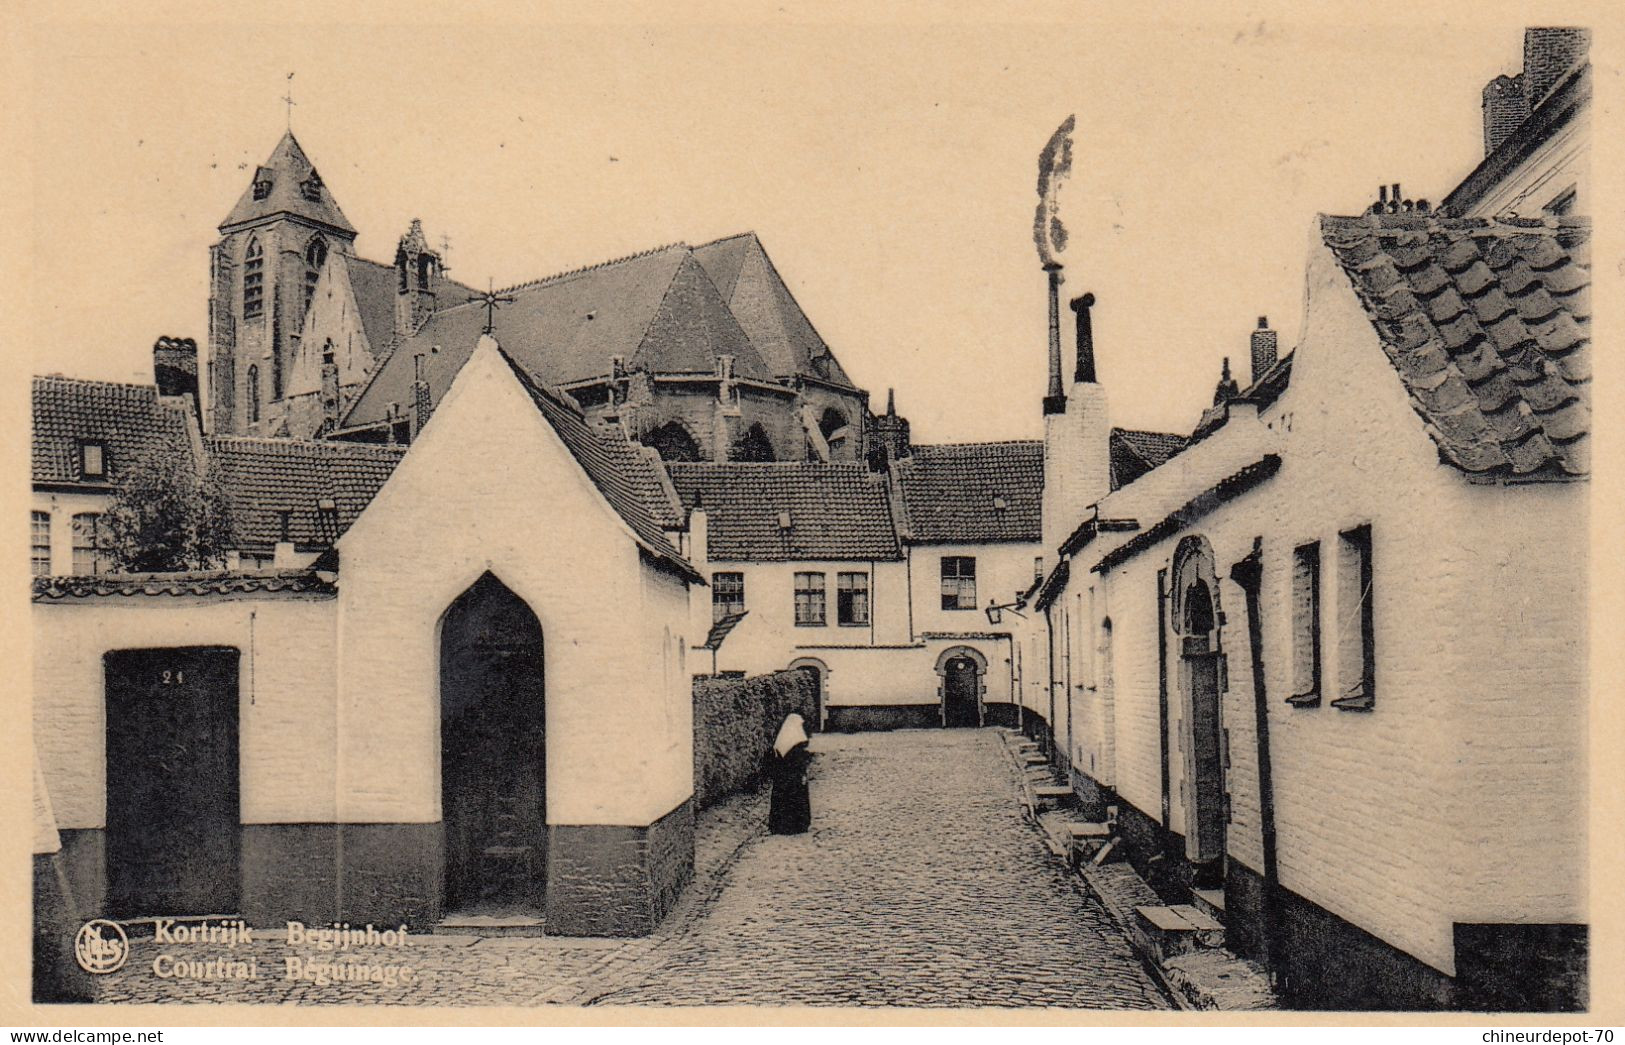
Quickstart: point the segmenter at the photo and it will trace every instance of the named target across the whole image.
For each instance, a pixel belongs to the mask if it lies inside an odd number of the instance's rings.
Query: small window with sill
[[[719,572],[712,575],[713,609],[713,622],[720,621],[725,617],[745,612],[745,585],[743,572]]]
[[[865,572],[841,572],[837,579],[837,608],[838,624],[842,626],[867,626],[870,621],[870,609],[869,574]]]
[[[1294,551],[1291,584],[1291,606],[1293,665],[1293,689],[1287,703],[1300,707],[1315,707],[1321,703],[1322,669],[1321,636],[1321,596],[1320,545],[1316,542],[1297,547]]]
[[[797,572],[794,576],[794,622],[796,626],[826,626],[826,600],[825,575],[821,572]]]
[[[1339,695],[1330,705],[1343,710],[1368,711],[1374,709],[1375,679],[1372,535],[1370,525],[1363,525],[1339,534],[1337,629],[1339,682]]]
[[[80,477],[84,479],[106,479],[108,474],[106,446],[101,441],[87,440],[79,444],[79,455]]]
[[[969,556],[944,556],[941,560],[941,605],[943,610],[973,610],[977,609],[976,584],[976,559]]]
[[[49,512],[33,511],[31,515],[31,572],[33,576],[49,576],[51,572],[51,516]]]

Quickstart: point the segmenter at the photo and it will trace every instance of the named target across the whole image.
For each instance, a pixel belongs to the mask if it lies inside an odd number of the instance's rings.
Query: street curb
[[[1025,818],[1054,859],[1079,878],[1087,895],[1098,901],[1122,933],[1159,988],[1182,1011],[1256,1011],[1280,1008],[1262,968],[1219,947],[1162,960],[1141,927],[1134,908],[1162,902],[1125,862],[1096,867],[1087,862],[1072,867],[1065,845],[1047,828],[1034,804],[1026,770],[1013,749],[1013,738],[1021,734],[1001,730],[1001,743],[1015,774],[1025,808]]]

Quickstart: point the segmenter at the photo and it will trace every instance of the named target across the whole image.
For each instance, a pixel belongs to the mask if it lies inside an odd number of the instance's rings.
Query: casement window
[[[104,443],[97,441],[82,441],[79,445],[79,462],[81,479],[105,479],[108,473],[106,447]]]
[[[101,515],[97,513],[82,513],[72,516],[72,573],[78,577],[106,572],[106,563],[99,549],[99,532],[101,528]]]
[[[1374,637],[1372,539],[1370,525],[1363,525],[1339,534],[1337,594],[1338,689],[1338,697],[1330,703],[1339,709],[1368,711],[1374,708],[1375,660]]]
[[[250,241],[245,256],[242,295],[242,312],[245,320],[259,318],[263,312],[263,273],[264,259],[263,248],[255,238]]]
[[[31,572],[33,576],[49,576],[51,572],[51,516],[49,512],[33,511],[31,515]]]
[[[822,572],[798,572],[794,575],[795,591],[795,626],[826,626],[826,599],[825,576]]]
[[[712,575],[713,609],[713,621],[719,621],[727,616],[743,612],[745,608],[745,588],[743,572],[719,572]]]
[[[1291,606],[1293,668],[1293,690],[1286,702],[1298,707],[1312,707],[1320,705],[1322,681],[1321,616],[1321,565],[1320,544],[1316,542],[1297,547],[1294,551],[1291,584]]]
[[[941,594],[943,610],[973,610],[977,609],[976,584],[976,561],[974,557],[964,556],[944,556],[941,560]]]
[[[306,250],[306,269],[304,283],[303,308],[307,314],[313,300],[321,269],[327,256],[327,248],[324,240],[320,237],[313,237]]]
[[[842,572],[837,575],[837,608],[838,624],[844,626],[867,626],[870,621],[870,595],[869,574],[865,572]]]

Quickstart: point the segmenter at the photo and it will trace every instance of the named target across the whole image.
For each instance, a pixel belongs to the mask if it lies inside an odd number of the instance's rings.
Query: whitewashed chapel
[[[530,916],[558,935],[635,935],[657,927],[688,883],[695,849],[693,677],[803,669],[818,682],[817,729],[1018,726],[1037,736],[1137,869],[1169,902],[1199,901],[1224,920],[1231,947],[1266,964],[1299,1004],[1433,1007],[1524,990],[1537,1008],[1570,992],[1585,955],[1585,614],[1589,344],[1585,37],[1573,30],[1530,30],[1524,74],[1486,87],[1484,162],[1435,207],[1386,192],[1364,214],[1314,220],[1299,344],[1281,353],[1265,320],[1251,334],[1246,387],[1225,367],[1210,410],[1178,434],[1114,426],[1091,335],[1092,295],[1074,297],[1076,363],[1062,368],[1062,267],[1050,265],[1050,373],[1042,440],[916,445],[892,397],[879,414],[837,361],[754,234],[663,248],[485,294],[453,281],[416,221],[386,263],[365,260],[331,189],[290,133],[255,172],[212,247],[207,369],[193,340],[159,339],[152,386],[39,376],[33,388],[34,747],[48,820],[36,845],[36,895],[69,895],[84,915],[241,914],[254,924],[291,920],[430,924],[453,915]],[[122,474],[157,455],[217,477],[229,505],[234,543],[220,570],[155,575],[112,572],[100,536]]]

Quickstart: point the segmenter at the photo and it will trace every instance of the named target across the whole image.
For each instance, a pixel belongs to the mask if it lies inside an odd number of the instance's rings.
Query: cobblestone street
[[[813,831],[800,837],[763,835],[764,796],[734,800],[701,817],[695,882],[662,930],[645,940],[613,941],[448,936],[415,938],[409,955],[351,952],[341,960],[406,961],[414,968],[411,984],[349,983],[321,986],[283,979],[281,939],[253,944],[262,977],[250,982],[160,980],[150,967],[158,945],[137,939],[126,969],[102,980],[102,1001],[375,1002],[389,1004],[576,1004],[936,1006],[1043,1006],[1144,1009],[1169,1007],[1109,918],[1047,854],[1022,818],[1011,767],[994,732],[962,730],[816,736],[812,775]]]

